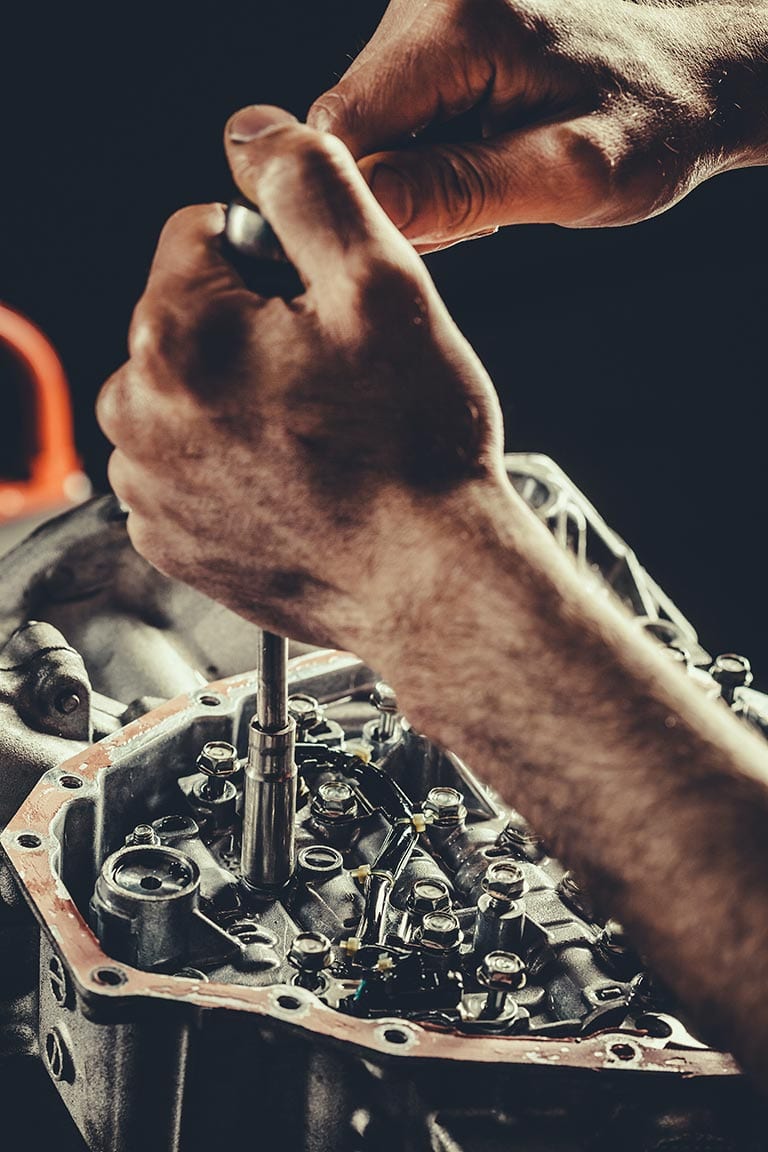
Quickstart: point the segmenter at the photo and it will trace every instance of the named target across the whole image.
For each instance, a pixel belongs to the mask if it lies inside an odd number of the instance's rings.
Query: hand
[[[707,177],[731,167],[764,162],[768,120],[765,49],[768,44],[768,10],[760,3],[647,4],[610,0],[478,0],[392,0],[378,31],[337,86],[316,101],[308,121],[344,139],[391,219],[421,251],[428,251],[514,223],[547,222],[576,227],[630,224],[665,210]],[[421,131],[472,111],[477,133],[450,144],[419,143]]]
[[[307,289],[293,303],[259,297],[246,290],[221,251],[222,206],[189,207],[172,218],[162,234],[145,293],[136,309],[129,340],[130,360],[102,389],[97,416],[115,448],[109,471],[114,490],[130,509],[128,528],[136,548],[159,569],[190,584],[261,624],[300,639],[370,651],[371,639],[396,626],[407,632],[405,615],[435,591],[437,557],[426,541],[435,530],[451,536],[451,509],[468,488],[503,488],[499,409],[488,377],[446,312],[421,262],[376,203],[346,149],[337,139],[299,125],[277,109],[244,110],[230,122],[226,149],[236,185],[269,219]]]

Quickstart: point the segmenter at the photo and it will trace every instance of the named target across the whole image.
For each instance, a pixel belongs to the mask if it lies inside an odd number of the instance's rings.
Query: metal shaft
[[[282,731],[288,723],[288,701],[287,680],[288,640],[269,631],[262,631],[256,713],[259,726],[264,732],[273,732]]]
[[[290,880],[295,867],[296,766],[295,759],[296,723],[287,713],[287,640],[265,631],[262,635],[256,714],[250,725],[248,758],[245,772],[241,856],[241,876],[248,886],[258,891],[268,893],[278,890]]]

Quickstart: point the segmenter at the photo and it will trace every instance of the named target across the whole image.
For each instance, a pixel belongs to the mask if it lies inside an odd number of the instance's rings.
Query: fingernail
[[[295,117],[284,110],[271,106],[249,106],[235,113],[227,125],[227,133],[230,140],[235,143],[248,143],[267,132],[288,123],[295,122]]]
[[[404,228],[411,222],[414,212],[413,198],[410,186],[397,170],[385,164],[380,164],[374,168],[370,182],[370,186],[376,198],[394,224],[399,228]]]

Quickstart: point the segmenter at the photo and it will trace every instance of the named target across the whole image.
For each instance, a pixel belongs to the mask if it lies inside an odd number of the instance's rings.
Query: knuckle
[[[181,208],[175,211],[168,219],[162,229],[158,243],[158,249],[187,242],[194,237],[198,236],[204,224],[208,221],[211,214],[211,206],[195,205]]]
[[[131,325],[131,333],[129,341],[130,375],[138,381],[143,392],[157,390],[168,376],[172,366],[175,373],[182,371],[188,353],[186,342],[180,338],[174,326],[155,316],[147,314]]]
[[[109,484],[113,491],[124,504],[131,508],[136,506],[137,491],[131,481],[131,469],[126,456],[120,451],[114,451],[110,456],[107,467],[107,473]]]
[[[605,125],[563,124],[557,133],[555,143],[555,161],[551,167],[552,176],[565,191],[565,197],[573,223],[592,225],[602,222],[606,215],[623,203],[628,191],[628,171],[626,147],[622,131],[614,124],[609,130]]]
[[[354,289],[354,314],[367,319],[378,328],[380,319],[384,318],[388,322],[381,326],[391,333],[391,323],[420,326],[428,311],[428,299],[427,286],[424,275],[419,266],[409,267],[385,256],[368,254],[361,262],[358,269],[352,278]],[[359,332],[366,338],[370,333],[366,332],[367,325],[363,325]]]
[[[628,124],[615,116],[598,124],[563,125],[559,138],[560,170],[566,169],[573,221],[577,225],[610,227],[638,222],[658,213],[674,200],[679,182],[672,171],[661,171],[655,164],[653,152],[638,134],[638,124]]]
[[[324,94],[314,102],[308,116],[308,122],[311,127],[324,132],[333,133],[338,129],[347,127],[354,118],[355,102],[349,99],[343,84]]]
[[[320,197],[329,198],[342,182],[346,186],[352,161],[348,148],[335,136],[299,126],[292,131],[292,144],[273,156],[265,176],[311,190]]]
[[[129,327],[128,346],[130,356],[135,359],[143,359],[151,353],[156,355],[158,349],[165,345],[168,324],[167,317],[163,315],[149,295],[145,294],[135,307]]]
[[[103,385],[98,395],[96,403],[96,414],[98,422],[104,434],[111,443],[116,443],[120,429],[120,416],[123,406],[121,399],[124,392],[126,370],[124,366],[111,376]]]

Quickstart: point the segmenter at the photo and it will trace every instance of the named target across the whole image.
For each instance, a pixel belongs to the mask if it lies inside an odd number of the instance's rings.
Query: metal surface
[[[295,721],[290,717],[282,730],[264,731],[257,721],[251,723],[245,782],[241,868],[243,879],[255,890],[269,891],[284,886],[293,874],[295,863],[295,825],[297,774],[294,756],[296,728]]]
[[[288,726],[288,701],[287,678],[288,641],[282,637],[265,630],[261,637],[257,699],[257,721],[262,732],[282,732]]]

